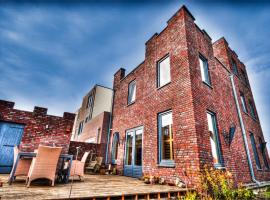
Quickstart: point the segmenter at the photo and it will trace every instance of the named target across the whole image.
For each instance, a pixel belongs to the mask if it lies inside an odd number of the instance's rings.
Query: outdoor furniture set
[[[72,160],[74,155],[65,154],[61,154],[62,147],[55,147],[45,146],[39,145],[38,149],[33,152],[20,152],[17,146],[14,147],[14,162],[12,170],[9,177],[9,185],[15,180],[17,176],[26,176],[26,183],[28,188],[32,181],[38,179],[46,179],[50,180],[52,186],[54,186],[55,181],[56,177],[58,182],[64,183],[68,183],[70,176],[78,176],[81,181],[84,176],[84,168],[86,160],[90,152],[85,152],[81,160],[81,161],[76,160]],[[58,161],[60,158],[61,160],[60,166],[59,168]],[[57,171],[57,176],[55,175]]]

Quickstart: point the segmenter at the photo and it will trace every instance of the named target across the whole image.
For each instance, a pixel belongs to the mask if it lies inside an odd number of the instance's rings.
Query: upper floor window
[[[264,162],[266,168],[269,169],[269,166],[266,153],[266,142],[263,142],[262,138],[259,138],[260,148],[260,149]]]
[[[249,101],[249,107],[250,113],[252,117],[252,118],[256,119],[255,110],[253,102],[250,100]]]
[[[158,116],[158,121],[159,141],[159,161],[161,165],[170,165],[168,166],[174,165],[174,160],[173,143],[172,120],[172,111],[166,111],[168,112],[160,113]]]
[[[248,85],[248,81],[247,76],[244,70],[242,68],[241,70],[242,78],[245,84]]]
[[[211,149],[213,160],[214,165],[217,166],[217,167],[222,166],[222,159],[221,155],[220,144],[219,139],[217,126],[216,115],[213,113],[209,111],[207,113],[208,131],[209,129],[210,139]]]
[[[245,97],[243,93],[241,91],[240,93],[240,99],[242,104],[242,108],[245,113],[247,113],[247,109]]]
[[[261,166],[259,158],[257,151],[257,150],[254,134],[252,133],[250,133],[250,138],[252,147],[255,160],[257,169],[261,169]]]
[[[237,65],[235,61],[236,60],[232,60],[232,69],[234,74],[237,75],[238,75],[238,70]]]
[[[80,122],[78,130],[78,135],[80,135],[82,133],[83,129],[84,122],[82,122],[84,121]]]
[[[210,77],[209,73],[208,62],[206,58],[204,58],[201,54],[199,57],[200,70],[201,70],[202,81],[208,84],[209,85],[211,85]]]
[[[169,83],[170,82],[171,82],[170,65],[170,59],[169,55],[159,61],[158,62],[158,87],[161,87]]]
[[[88,96],[87,104],[86,108],[87,106],[87,108],[92,107],[93,103],[93,95],[92,94]]]
[[[128,88],[128,104],[130,104],[134,102],[135,102],[136,96],[136,84],[135,80],[131,82],[130,81]]]

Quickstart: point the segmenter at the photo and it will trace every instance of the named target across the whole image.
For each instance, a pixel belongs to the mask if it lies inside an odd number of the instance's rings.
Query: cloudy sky
[[[185,3],[196,19],[196,23],[208,32],[214,41],[223,36],[229,41],[230,45],[238,54],[241,60],[246,64],[248,73],[265,136],[270,144],[270,125],[269,121],[270,111],[270,27],[270,4],[262,3],[231,3],[227,1],[219,4],[209,1],[201,3],[193,1],[169,1],[129,3],[123,3],[116,1],[107,1],[100,4],[86,2],[63,4],[52,3],[48,4],[43,3],[35,4],[29,2],[17,4],[13,3],[6,4],[0,1],[0,98],[17,102],[15,108],[30,110],[36,105],[49,108],[49,114],[60,115],[65,111],[74,112],[80,105],[82,96],[96,83],[102,84],[111,87],[113,74],[120,67],[125,67],[129,72],[144,59],[145,42],[156,32],[160,32],[166,25],[167,20]]]

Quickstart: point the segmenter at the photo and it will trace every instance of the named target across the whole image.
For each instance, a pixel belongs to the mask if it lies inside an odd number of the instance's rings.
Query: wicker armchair
[[[84,176],[84,171],[85,163],[90,152],[85,152],[81,160],[82,161],[74,160],[73,159],[72,164],[70,172],[70,176],[75,176],[75,175],[79,177],[80,180],[83,180]]]
[[[27,158],[29,159],[20,159],[18,162],[15,173],[14,173],[14,177],[12,181],[18,176],[27,176],[29,171],[32,160],[32,159]],[[19,151],[18,147],[16,146],[14,146],[14,158],[13,167],[11,172],[14,172],[13,171],[14,169],[15,171],[15,165]],[[13,173],[10,173],[10,174],[11,175]]]
[[[27,187],[29,187],[32,181],[36,179],[43,178],[49,179],[51,181],[51,185],[54,186],[56,170],[59,157],[61,153],[62,147],[57,147],[41,146],[41,144],[38,148],[36,157],[33,160],[30,167],[26,182],[27,183]]]

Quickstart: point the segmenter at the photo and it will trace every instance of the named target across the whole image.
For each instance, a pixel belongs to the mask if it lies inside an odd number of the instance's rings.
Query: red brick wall
[[[246,84],[241,75],[241,68],[246,74],[246,68],[244,64],[239,60],[237,55],[229,46],[227,42],[224,38],[222,38],[215,42],[213,46],[215,55],[220,62],[219,64],[217,61],[217,67],[221,68],[221,63],[228,69],[232,70],[232,58],[237,64],[239,76],[234,76],[234,79],[240,107],[241,107],[241,113],[243,117],[243,121],[245,125],[245,130],[247,135],[248,145],[252,160],[252,163],[256,179],[260,181],[270,180],[270,169],[267,170],[264,164],[261,152],[259,148],[259,136],[263,141],[264,138],[257,112],[255,107],[255,114],[257,117],[257,119],[253,119],[250,114],[250,111],[248,105],[248,101],[251,100],[255,106],[255,103],[249,83]],[[250,181],[250,176],[248,172],[247,163],[247,159],[244,148],[243,143],[242,135],[239,122],[237,126],[238,128],[236,132],[235,140],[230,149],[229,149],[231,153],[228,156],[234,164],[234,168],[232,170],[236,171],[236,175],[238,180],[242,180],[246,182]],[[262,170],[257,170],[253,152],[250,140],[250,132],[254,133],[257,150],[262,168]],[[240,100],[240,91],[244,94],[246,101],[248,113],[245,113],[242,108],[242,104]],[[223,113],[228,113],[225,109]],[[268,157],[268,163],[270,163],[269,156]],[[225,149],[224,152],[229,152],[229,151]],[[230,166],[230,164],[227,165]]]
[[[23,151],[27,151],[31,152],[38,148],[38,144],[47,145],[52,145],[59,146],[63,147],[63,154],[68,152],[72,128],[75,116],[74,114],[64,112],[63,117],[47,115],[47,108],[35,107],[33,112],[25,111],[14,109],[14,102],[10,102],[2,100],[0,100],[0,120],[3,121],[21,124],[25,125],[22,139],[20,145],[20,149]]]
[[[225,168],[232,172],[235,179],[238,183],[242,182],[246,183],[251,181],[242,135],[229,77],[230,69],[230,62],[228,58],[237,54],[217,42],[212,45],[212,40],[204,30],[200,30],[194,22],[194,19],[187,9],[183,7],[168,21],[167,27],[160,33],[153,36],[146,44],[146,50],[145,61],[125,77],[123,69],[119,70],[114,76],[114,87],[115,93],[113,110],[112,137],[114,132],[120,132],[120,141],[125,141],[125,130],[140,126],[144,126],[143,145],[143,173],[165,177],[169,181],[173,181],[177,176],[184,180],[188,179],[195,185],[198,181],[198,172],[204,164],[212,165],[211,149],[206,114],[207,108],[217,114],[218,129]],[[158,113],[172,109],[173,120],[174,154],[176,166],[172,168],[158,166],[158,142],[157,119]],[[161,88],[157,88],[157,62],[169,52],[171,67],[171,83]],[[208,60],[210,75],[212,82],[212,89],[202,82],[199,64],[199,52]],[[254,121],[250,116],[243,114],[247,132],[251,131],[258,136],[263,137],[259,120]],[[128,84],[135,79],[137,87],[136,96],[136,103],[127,106]],[[230,148],[225,142],[221,131],[225,130],[227,134],[232,123],[237,127],[233,141]],[[235,77],[237,91],[242,90],[246,93],[246,99],[253,99],[251,90]],[[120,142],[118,153],[118,169],[123,170],[124,142]],[[264,170],[255,172],[257,180],[270,180],[269,171]],[[237,64],[245,70],[244,66],[237,58]],[[253,150],[249,146],[251,155]],[[262,166],[264,161],[260,157]],[[220,63],[215,57],[219,57]]]
[[[187,46],[185,18],[193,18],[182,8],[168,23],[167,28],[162,31],[159,35],[154,35],[146,44],[146,57],[144,62],[137,68],[122,80],[120,80],[120,70],[115,75],[114,85],[115,93],[113,115],[113,123],[112,132],[120,132],[120,140],[125,140],[125,130],[139,126],[144,126],[143,143],[143,173],[165,177],[171,183],[176,177],[180,177],[184,180],[188,179],[184,174],[186,172],[193,182],[198,181],[197,173],[199,169],[199,164],[198,145],[196,137],[194,113],[192,98],[190,74]],[[158,146],[157,119],[158,113],[165,111],[172,109],[173,119],[174,155],[176,164],[175,168],[164,167],[158,166]],[[171,70],[171,83],[161,88],[157,88],[156,83],[157,71],[156,62],[169,53],[170,54]],[[136,101],[134,104],[127,106],[128,84],[135,79],[137,87],[136,96]],[[120,143],[118,154],[118,165],[120,171],[123,166],[124,143]]]

